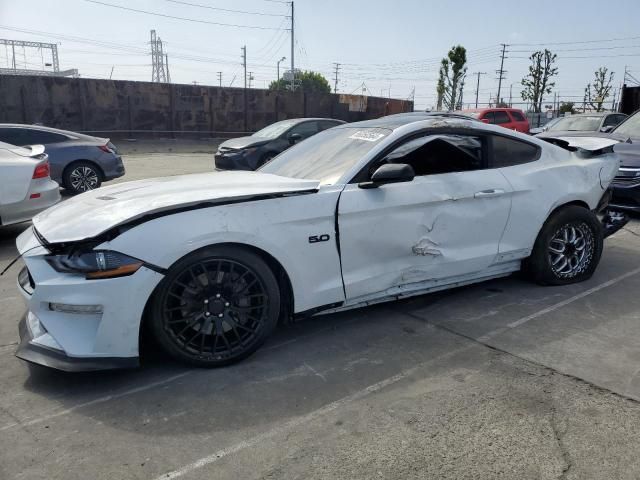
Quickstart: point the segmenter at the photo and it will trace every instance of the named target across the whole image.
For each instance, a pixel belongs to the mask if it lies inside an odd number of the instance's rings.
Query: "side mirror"
[[[289,135],[288,138],[290,145],[293,145],[298,142],[302,140],[302,136],[300,134],[296,133],[293,133]]]
[[[601,128],[600,127],[600,132],[607,133],[611,132],[614,128],[614,126],[605,126]]]
[[[375,171],[371,177],[371,181],[359,183],[359,187],[364,189],[377,188],[382,185],[391,183],[408,182],[413,180],[415,176],[415,172],[411,166],[407,164],[384,164]]]

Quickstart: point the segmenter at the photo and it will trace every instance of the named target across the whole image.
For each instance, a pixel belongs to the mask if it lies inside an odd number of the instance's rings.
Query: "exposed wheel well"
[[[281,310],[279,323],[287,323],[292,316],[294,311],[294,298],[292,286],[289,276],[283,266],[271,255],[265,251],[256,247],[245,244],[230,242],[225,243],[220,243],[204,247],[189,253],[190,255],[197,251],[216,246],[232,246],[242,248],[251,252],[261,257],[272,270],[277,280],[281,295]],[[140,324],[139,339],[139,351],[143,344],[150,340],[151,335],[148,335],[147,321],[150,314],[150,306],[158,288],[160,282],[147,300],[142,316]]]
[[[568,202],[557,207],[551,212],[550,213],[548,217],[549,218],[553,215],[558,211],[566,207],[574,205],[577,206],[585,208],[588,210],[591,210],[589,206],[586,202],[579,200],[573,200],[575,201]]]

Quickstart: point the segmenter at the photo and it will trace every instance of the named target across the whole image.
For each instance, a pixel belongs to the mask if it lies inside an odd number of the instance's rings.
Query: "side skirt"
[[[520,270],[521,261],[518,260],[493,266],[481,272],[443,279],[426,281],[393,288],[380,293],[354,299],[346,302],[341,306],[334,308],[327,306],[328,308],[314,314],[321,315],[345,311],[353,309],[397,300],[439,291],[455,288],[507,276]]]

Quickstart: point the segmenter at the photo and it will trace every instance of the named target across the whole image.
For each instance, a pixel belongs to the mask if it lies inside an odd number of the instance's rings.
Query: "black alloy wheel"
[[[273,273],[262,259],[251,252],[235,247],[219,247],[195,254],[179,262],[172,269],[161,285],[159,293],[155,298],[152,325],[156,336],[162,346],[174,357],[201,366],[221,366],[241,360],[257,350],[274,328],[278,317],[280,306],[279,289]]]

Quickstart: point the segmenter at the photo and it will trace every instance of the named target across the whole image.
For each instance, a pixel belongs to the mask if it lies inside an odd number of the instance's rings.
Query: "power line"
[[[238,10],[228,9],[224,8],[216,7],[183,1],[177,0],[163,0],[172,3],[190,6],[207,9],[226,12],[231,13],[235,13],[253,15],[268,16],[279,17],[286,16],[286,15],[270,13],[261,12],[257,12]]]
[[[611,39],[589,40],[581,41],[559,42],[530,43],[523,43],[511,44],[511,46],[538,46],[561,45],[584,44],[592,43],[611,42],[629,40],[633,40],[640,39],[640,36],[634,36],[632,37],[624,37]]]
[[[189,18],[185,17],[181,17],[142,10],[108,3],[95,0],[83,0],[87,2],[129,11],[166,18],[197,23],[221,26],[230,27],[254,29],[267,30],[278,30],[277,28],[271,27],[265,27],[253,25],[248,25],[232,24]]]

